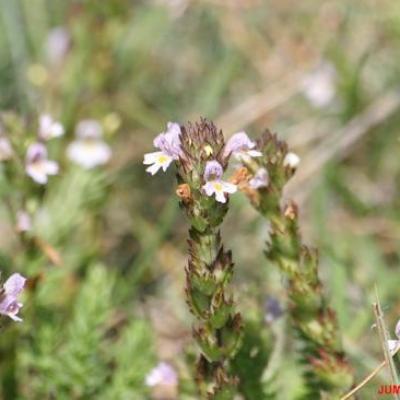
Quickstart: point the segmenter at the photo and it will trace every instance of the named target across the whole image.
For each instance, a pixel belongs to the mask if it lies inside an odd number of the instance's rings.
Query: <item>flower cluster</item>
[[[13,273],[7,280],[4,284],[0,291],[0,314],[5,315],[18,322],[23,320],[17,315],[23,304],[18,301],[18,298],[24,287],[26,282],[26,278],[21,275],[17,273]]]
[[[224,171],[224,166],[231,156],[239,162],[247,162],[252,158],[257,157],[261,157],[262,153],[256,149],[256,143],[250,139],[246,133],[242,131],[232,135],[223,148],[219,156],[222,160],[214,159],[209,159],[206,164],[202,176],[203,180],[202,189],[205,194],[210,197],[215,196],[216,202],[225,203],[227,200],[227,196],[236,192],[238,187],[235,184],[222,179]],[[161,133],[154,139],[153,144],[159,151],[145,154],[143,163],[149,167],[145,170],[154,176],[161,169],[165,172],[173,161],[184,163],[187,161],[187,156],[182,149],[181,142],[182,131],[178,123],[168,122],[166,131]],[[251,185],[257,188],[267,184],[268,178],[268,172],[263,170],[254,176]],[[207,156],[212,156],[211,147],[205,144],[204,149]]]
[[[39,116],[37,134],[34,142],[30,144],[26,150],[25,157],[25,172],[33,181],[41,185],[46,185],[50,176],[57,175],[59,171],[59,163],[53,160],[49,160],[48,155],[47,142],[55,138],[59,138],[65,134],[65,130],[61,122],[56,120],[49,114],[43,114]],[[103,129],[99,122],[95,120],[82,120],[77,125],[75,133],[77,138],[67,147],[67,155],[70,160],[75,163],[86,169],[90,169],[107,163],[111,157],[111,149],[102,139],[103,133]],[[13,145],[7,136],[2,132],[0,132],[0,162],[8,161],[12,159],[15,153]]]

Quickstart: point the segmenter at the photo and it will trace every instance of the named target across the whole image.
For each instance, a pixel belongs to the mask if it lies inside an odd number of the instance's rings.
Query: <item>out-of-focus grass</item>
[[[51,219],[37,219],[38,231],[60,252],[64,265],[57,270],[45,258],[13,253],[18,246],[16,237],[0,235],[2,260],[13,259],[13,265],[1,260],[2,271],[15,269],[40,275],[38,295],[31,294],[32,303],[27,305],[21,350],[21,373],[16,373],[22,398],[36,398],[55,389],[39,387],[43,371],[62,374],[48,357],[57,349],[72,345],[69,335],[59,333],[80,323],[76,308],[90,284],[92,265],[101,259],[115,279],[109,301],[110,314],[120,322],[111,331],[111,342],[130,349],[133,359],[138,356],[146,327],[138,326],[138,343],[130,337],[135,319],[151,321],[153,301],[164,301],[175,323],[160,330],[164,316],[159,316],[155,334],[164,345],[173,336],[180,337],[168,356],[181,358],[178,364],[183,366],[182,347],[191,352],[186,340],[190,323],[182,295],[186,224],[177,212],[173,172],[149,178],[141,164],[143,153],[152,150],[152,139],[170,119],[184,122],[200,115],[221,120],[223,128],[237,127],[256,135],[268,126],[289,140],[306,163],[314,163],[307,155],[323,143],[373,102],[399,86],[400,8],[396,2],[306,1],[187,1],[186,7],[174,8],[172,2],[128,1],[12,1],[0,1],[0,108],[16,110],[31,122],[45,109],[60,117],[67,129],[66,138],[52,148],[53,155],[62,161],[62,173],[51,181],[42,201]],[[400,314],[397,277],[399,270],[400,169],[398,119],[396,112],[384,118],[384,123],[367,130],[343,157],[336,153],[296,191],[302,199],[303,232],[306,240],[320,248],[322,277],[342,327],[345,345],[356,368],[358,379],[376,365],[381,357],[377,334],[372,330],[374,285],[378,286],[389,325],[393,326]],[[233,248],[237,271],[237,298],[244,312],[249,303],[261,311],[266,295],[284,296],[276,271],[265,268],[262,252],[261,232],[266,230],[238,194],[224,229],[227,245]],[[102,121],[113,148],[113,160],[108,169],[87,174],[72,168],[64,156],[65,145],[73,136],[73,127],[80,118],[94,117]],[[336,97],[327,108],[313,108],[300,92],[301,76],[322,60],[330,62],[336,70]],[[49,28],[63,26],[71,33],[71,47],[64,61],[54,69],[46,62],[44,48]],[[153,364],[153,355],[149,355],[149,365],[142,363],[143,375],[124,376],[108,390],[117,398],[124,398]],[[11,398],[17,385],[3,378],[3,396]],[[87,387],[69,396],[93,396],[101,383],[95,382],[88,393]],[[362,398],[370,398],[377,390],[377,381],[361,391]],[[11,232],[4,209],[0,231]],[[155,352],[162,356],[165,348],[155,345]],[[284,367],[289,378],[296,368]],[[125,355],[119,369],[130,364]],[[275,99],[284,92],[290,93],[275,103]],[[54,344],[47,336],[60,336]],[[110,334],[107,325],[102,333]],[[248,103],[250,109],[239,110]]]

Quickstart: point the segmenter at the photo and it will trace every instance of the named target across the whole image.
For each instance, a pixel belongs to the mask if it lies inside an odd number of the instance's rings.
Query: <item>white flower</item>
[[[303,91],[304,95],[314,107],[319,108],[325,107],[331,102],[335,95],[336,90],[335,83],[335,77],[336,75],[334,67],[330,63],[324,62],[313,71],[305,76],[302,82]]]
[[[153,141],[154,146],[160,150],[160,151],[145,154],[143,164],[146,165],[151,165],[145,170],[152,175],[154,175],[161,169],[165,172],[169,166],[173,161],[178,159],[182,152],[180,139],[181,131],[179,124],[171,122],[167,123],[167,131],[159,134]]]
[[[207,162],[204,173],[204,178],[206,182],[202,187],[207,196],[212,197],[210,196],[214,195],[217,202],[226,203],[226,198],[225,193],[231,194],[237,192],[237,186],[231,183],[222,180],[223,169],[219,162],[215,160]]]
[[[20,322],[23,320],[17,315],[20,309],[23,305],[22,303],[18,302],[18,298],[24,287],[26,280],[23,276],[18,273],[13,273],[7,280],[4,284],[0,296],[0,314],[6,315],[15,321]]]
[[[215,193],[215,197],[218,202],[225,203],[226,201],[225,193],[231,194],[236,192],[237,190],[237,186],[231,183],[225,181],[219,180],[211,180],[213,181],[208,181],[204,186],[203,184],[203,188],[206,194],[211,197]]]
[[[259,168],[253,178],[249,180],[249,186],[253,189],[258,189],[267,187],[269,183],[269,176],[268,171],[264,168]]]
[[[290,153],[287,153],[283,161],[283,165],[286,167],[289,167],[293,169],[297,168],[300,162],[300,157],[296,154],[292,152],[288,152]]]
[[[27,174],[36,182],[40,184],[46,184],[48,180],[48,175],[56,175],[59,169],[58,165],[55,161],[51,161],[47,159],[47,150],[45,146],[41,143],[35,143],[30,145],[27,151],[26,160],[26,164],[25,169]]]
[[[146,377],[145,382],[147,386],[152,387],[159,385],[175,386],[178,382],[178,377],[176,372],[174,368],[169,364],[165,362],[161,362],[153,369],[149,373]]]
[[[96,166],[105,164],[110,160],[112,153],[110,148],[102,139],[103,130],[98,121],[92,120],[83,120],[77,125],[76,132],[77,139],[70,144],[67,149],[67,155],[69,159],[84,168],[89,169],[96,167]]]
[[[0,162],[9,160],[13,155],[13,150],[10,141],[4,136],[0,136]]]
[[[263,154],[259,151],[253,149],[256,147],[256,143],[250,140],[246,132],[242,131],[237,133],[233,134],[227,142],[224,149],[223,156],[228,157],[231,153],[238,161],[246,161],[246,158],[253,157],[259,157]]]
[[[147,165],[151,165],[145,170],[148,172],[152,175],[154,175],[161,169],[165,172],[174,159],[170,156],[161,151],[158,152],[148,153],[144,155],[144,159],[143,164]]]
[[[52,116],[48,114],[42,114],[39,118],[39,138],[43,140],[48,140],[53,138],[62,136],[64,133],[64,127],[60,122],[53,120]]]

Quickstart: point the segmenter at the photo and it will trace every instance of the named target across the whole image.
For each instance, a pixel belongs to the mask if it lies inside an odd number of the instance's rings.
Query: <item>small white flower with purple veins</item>
[[[48,114],[42,114],[39,118],[39,138],[43,140],[47,140],[58,137],[64,135],[64,127],[60,122],[53,120],[52,116]]]
[[[256,147],[256,143],[250,139],[246,133],[244,131],[233,134],[227,142],[224,149],[223,156],[227,157],[232,154],[236,159],[241,160],[245,157],[258,157],[263,156],[261,152],[253,149]]]
[[[18,301],[18,296],[22,291],[24,287],[26,280],[23,276],[17,273],[13,273],[4,284],[0,294],[0,314],[9,316],[12,319],[19,322],[23,320],[17,315],[20,309],[24,305]]]
[[[204,174],[204,178],[206,182],[203,186],[203,189],[207,196],[212,197],[214,194],[217,202],[225,203],[227,199],[226,198],[225,193],[231,194],[237,192],[237,186],[231,183],[222,180],[223,169],[219,162],[215,160],[211,161],[208,161],[206,165]]]
[[[13,150],[10,142],[7,137],[3,136],[0,136],[0,162],[5,161],[6,161],[12,158],[13,154]]]
[[[79,122],[76,128],[76,135],[77,139],[70,144],[67,149],[67,156],[72,161],[86,169],[91,169],[100,165],[104,165],[110,160],[112,153],[110,147],[102,140],[103,130],[99,122],[95,120],[84,120]]]
[[[296,154],[292,152],[288,152],[290,153],[287,153],[283,161],[283,165],[286,167],[289,167],[293,169],[297,168],[300,162],[300,157]]]
[[[150,165],[146,170],[148,172],[152,175],[154,175],[161,169],[165,172],[173,161],[179,159],[179,157],[182,153],[180,140],[181,130],[179,124],[171,122],[167,123],[167,131],[159,134],[153,141],[153,145],[161,151],[145,154],[143,164]]]
[[[169,364],[165,362],[161,362],[148,373],[145,379],[146,386],[152,387],[160,385],[165,386],[176,386],[178,383],[178,376],[174,368]]]
[[[59,169],[57,162],[53,161],[47,159],[48,155],[47,150],[44,144],[40,143],[34,143],[28,147],[26,158],[26,164],[25,169],[27,174],[36,182],[40,184],[46,184],[48,180],[48,175],[55,175],[58,173]]]
[[[268,171],[264,168],[259,168],[256,172],[256,174],[249,181],[249,186],[253,189],[259,189],[267,187],[269,184],[269,176]]]

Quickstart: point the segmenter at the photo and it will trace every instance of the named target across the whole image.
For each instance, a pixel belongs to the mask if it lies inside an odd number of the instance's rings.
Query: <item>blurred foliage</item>
[[[302,157],[301,169],[317,161],[313,149],[327,149],[338,131],[337,142],[344,141],[350,121],[354,124],[369,105],[399,88],[400,4],[389,0],[357,2],[342,0],[334,2],[279,0],[122,0],[96,1],[0,0],[0,110],[14,112],[21,117],[22,146],[26,146],[36,131],[38,114],[48,111],[66,126],[66,136],[49,143],[50,156],[61,164],[61,173],[42,189],[21,176],[11,183],[5,179],[7,166],[0,162],[0,265],[3,276],[18,270],[32,280],[24,299],[23,324],[14,325],[4,319],[0,340],[0,397],[6,399],[145,399],[151,396],[143,380],[160,359],[172,363],[179,373],[182,399],[197,399],[192,371],[185,361],[195,353],[190,337],[191,321],[182,297],[187,222],[179,217],[174,192],[174,172],[149,178],[142,165],[143,153],[151,151],[153,138],[171,119],[183,122],[201,115],[215,119],[227,136],[240,129],[256,135],[268,127],[280,134]],[[370,329],[373,322],[374,285],[378,286],[388,325],[393,328],[400,314],[397,277],[399,263],[400,211],[399,107],[380,124],[369,127],[346,152],[333,154],[302,184],[293,183],[292,192],[301,204],[302,229],[305,240],[320,248],[321,275],[344,332],[344,344],[359,381],[382,360],[377,333]],[[225,242],[233,251],[236,268],[235,297],[245,318],[253,321],[253,312],[263,313],[266,296],[285,297],[278,273],[265,268],[262,252],[266,228],[240,195],[233,197],[224,230]],[[100,120],[114,155],[109,167],[86,171],[72,165],[65,156],[65,147],[73,138],[75,124],[86,117]],[[276,335],[263,343],[278,361],[273,388],[279,398],[293,398],[301,392],[300,366],[296,364],[292,342],[286,339],[286,317]],[[327,106],[318,107],[307,99],[302,86],[303,77],[322,62],[328,62],[335,70],[335,96]],[[34,213],[34,233],[42,242],[41,248],[15,234],[15,213],[23,204]],[[71,38],[66,51],[56,63],[49,58],[48,39],[54,27],[63,27]],[[271,368],[263,350],[256,354],[257,362],[243,361],[241,375],[262,376],[261,368]],[[269,337],[269,328],[260,317],[241,356],[263,337]],[[382,374],[360,391],[360,399],[371,399],[387,376]],[[264,389],[250,380],[242,390],[245,399],[258,399]],[[60,256],[61,264],[54,264],[54,251]]]

